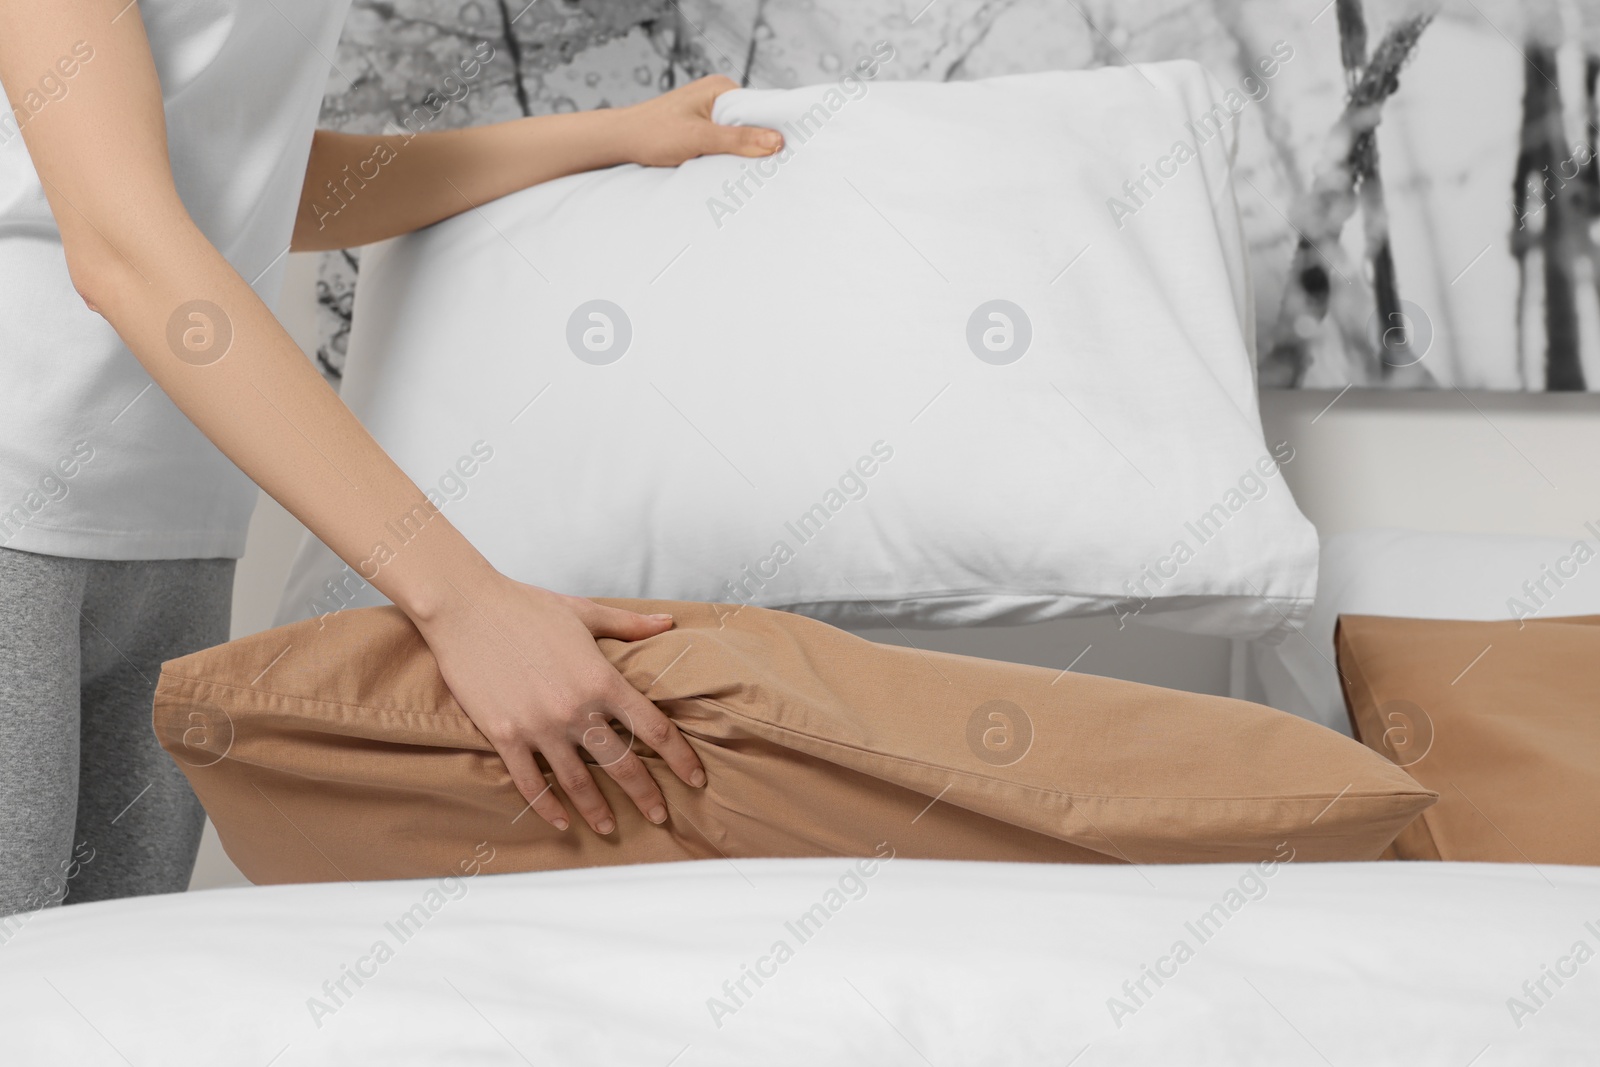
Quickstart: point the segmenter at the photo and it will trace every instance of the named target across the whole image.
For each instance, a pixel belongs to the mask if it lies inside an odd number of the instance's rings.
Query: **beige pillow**
[[[1338,660],[1354,734],[1440,795],[1440,801],[1398,835],[1392,854],[1409,859],[1600,865],[1600,617],[1495,622],[1439,620],[1343,615],[1336,629]]]
[[[491,854],[494,872],[677,860],[785,856],[873,856],[1071,862],[1373,859],[1435,797],[1400,770],[1341,734],[1263,706],[1078,674],[871,643],[817,621],[777,611],[680,602],[607,600],[608,604],[676,616],[676,629],[636,643],[602,640],[599,646],[626,678],[673,717],[703,761],[710,782],[703,790],[683,786],[643,744],[635,742],[668,799],[667,824],[650,825],[603,773],[595,774],[619,820],[616,832],[601,838],[580,824],[561,833],[528,811],[496,753],[452,699],[416,629],[393,607],[353,610],[259,634],[166,663],[154,702],[157,734],[188,774],[239,869],[256,882],[417,877],[459,873]]]

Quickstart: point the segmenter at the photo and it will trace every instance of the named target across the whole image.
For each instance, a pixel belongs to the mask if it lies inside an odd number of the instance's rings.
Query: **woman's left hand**
[[[617,114],[627,126],[622,143],[629,160],[643,165],[670,167],[703,155],[723,153],[747,157],[767,157],[782,149],[784,141],[777,131],[755,127],[719,125],[711,120],[715,98],[739,86],[731,79],[717,74],[701,78],[650,100],[618,110]]]

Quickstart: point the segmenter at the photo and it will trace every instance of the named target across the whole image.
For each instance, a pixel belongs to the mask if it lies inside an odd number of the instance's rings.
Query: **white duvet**
[[[1111,868],[890,860],[860,867],[843,860],[709,862],[520,875],[483,874],[465,879],[225,890],[71,907],[12,921],[0,955],[0,1063],[23,1064],[249,1065],[345,1064],[772,1065],[1184,1064],[1490,1067],[1595,1063],[1600,1054],[1600,869],[1435,863]]]

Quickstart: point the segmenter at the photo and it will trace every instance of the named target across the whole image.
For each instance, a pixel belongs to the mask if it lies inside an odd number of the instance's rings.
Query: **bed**
[[[879,105],[950,109],[878,86],[724,234],[626,301],[639,319],[641,345],[603,361],[549,341],[589,308],[587,288],[526,301],[513,236],[560,215],[578,262],[609,271],[616,258],[560,197],[663,176],[617,171],[507,199],[367,260],[345,397],[430,496],[508,572],[555,588],[737,600],[741,624],[766,606],[897,627],[1032,621],[1084,613],[1262,640],[1237,655],[1252,696],[1338,731],[1343,716],[1332,637],[1339,612],[1396,613],[1393,604],[1344,599],[1328,554],[1315,609],[1316,538],[1276,472],[1295,455],[1261,436],[1234,201],[1230,133],[1157,200],[1066,285],[1050,288],[1081,251],[1077,235],[1108,229],[1099,195],[1078,198],[1058,249],[1026,225],[923,210],[925,175],[883,193],[888,210],[1024,242],[1047,271],[1012,285],[1038,306],[1036,348],[1000,362],[962,331],[990,307],[926,282],[867,287],[827,260],[796,273],[796,292],[824,283],[859,315],[761,317],[730,286],[766,281],[729,243],[755,239],[817,180],[874,226],[876,202],[829,176],[853,137],[884,153],[867,121]],[[263,886],[69,907],[0,920],[4,1063],[283,1065],[357,1062],[568,1065],[891,1064],[1563,1065],[1596,1062],[1600,867],[1524,862],[1018,864],[910,858],[724,859],[509,873],[509,848],[454,877]],[[310,654],[355,685],[361,662],[408,663],[337,636],[377,599],[366,578],[307,542],[283,610],[320,639],[267,650],[229,691],[263,704]],[[745,336],[796,343],[801,355],[760,364],[769,381],[722,375],[744,389],[780,390],[789,403],[673,411],[717,366],[643,344],[657,305],[696,318],[675,292],[719,292],[730,307],[786,329],[727,332],[728,365],[744,374]],[[1119,130],[1123,153],[1060,151],[1093,192],[1113,187],[1213,99],[1203,71],[1183,65],[1103,76],[1150,123],[1151,153]],[[739,570],[864,455],[893,405],[906,407],[890,476],[826,506],[828,535]],[[931,377],[902,404],[859,389],[858,350],[805,337],[856,320],[933,330],[873,359],[910,361]],[[642,408],[623,424],[679,437],[608,459],[599,442],[553,465],[542,432],[621,398]],[[191,776],[248,753],[239,722],[192,704],[174,718]],[[769,524],[752,480],[712,439],[772,449],[761,465],[791,473]],[[459,263],[501,280],[511,295],[487,300],[500,317],[480,323],[445,285]],[[388,845],[347,803],[322,824],[351,835],[327,866]],[[777,433],[774,418],[818,410],[859,414],[833,438]],[[1541,548],[1495,575],[1490,607],[1548,557]],[[436,359],[463,320],[480,342],[449,364]],[[1148,745],[1105,761],[1160,778]],[[1196,743],[1169,757],[1172,767],[1214,763],[1218,748]],[[959,241],[928,245],[991,285]],[[362,378],[361,351],[416,359]],[[1063,200],[1047,171],[1017,165],[1038,196]],[[981,131],[1021,113],[989,102],[969,124]],[[696,170],[671,177],[702,225]],[[927,728],[966,729],[975,699]],[[998,212],[1025,211],[1016,196],[972,200]],[[575,523],[544,502],[586,500]],[[635,454],[673,469],[674,493]],[[849,373],[830,379],[816,353],[830,353]],[[517,423],[552,381],[559,397]],[[555,516],[534,537],[525,510]],[[872,283],[884,271],[866,256],[856,268]],[[1098,149],[1119,139],[1067,129]],[[683,243],[669,226],[662,261]],[[675,226],[692,215],[651,209]]]
[[[422,881],[259,887],[86,905],[36,914],[0,948],[7,1063],[262,1064],[404,1063],[621,1065],[803,1064],[1191,1064],[1198,1065],[1387,1064],[1448,1067],[1593,1063],[1597,1022],[1595,976],[1585,973],[1600,936],[1600,868],[1444,863],[1276,864],[1119,867],[958,863],[887,858],[862,873],[851,860],[718,861]]]

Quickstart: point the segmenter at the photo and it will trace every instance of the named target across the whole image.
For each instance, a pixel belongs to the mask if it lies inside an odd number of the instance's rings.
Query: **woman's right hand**
[[[560,828],[570,817],[537,763],[537,753],[586,822],[602,834],[616,822],[579,750],[588,752],[653,822],[668,818],[664,797],[642,762],[608,724],[615,718],[660,754],[674,773],[692,785],[704,784],[704,770],[677,728],[613,669],[595,646],[599,636],[633,641],[665,631],[672,624],[517,583],[495,572],[383,450],[338,397],[254,290],[190,217],[172,175],[162,88],[142,20],[124,0],[0,0],[0,82],[14,106],[78,44],[93,41],[94,58],[73,77],[70,100],[55,98],[18,126],[58,226],[69,275],[87,304],[105,318],[170,400],[233,462],[364,576],[381,556],[381,569],[368,579],[418,625],[457,701],[496,748],[533,810]],[[230,342],[206,362],[189,359],[172,341],[173,323],[197,302],[229,327]],[[581,138],[567,137],[553,167],[563,173],[603,164],[585,154]],[[529,184],[530,174],[499,168],[496,180],[475,189],[480,199]],[[360,239],[425,223],[427,213],[400,212]],[[480,169],[482,156],[456,156],[457,174]],[[490,141],[499,144],[509,131],[536,127],[504,123]],[[393,547],[398,522],[410,532]],[[395,203],[417,194],[393,192]]]
[[[566,797],[596,833],[611,833],[616,821],[582,756],[585,751],[618,783],[648,820],[660,824],[668,817],[666,801],[647,768],[613,727],[613,720],[656,752],[682,781],[696,787],[705,785],[705,773],[695,753],[670,719],[623,678],[597,648],[597,637],[637,640],[670,630],[671,616],[647,616],[548,591],[492,573],[469,588],[455,588],[438,611],[417,622],[454,697],[503,759],[514,782],[535,812],[559,829],[568,828],[567,811],[535,760],[541,755]]]

